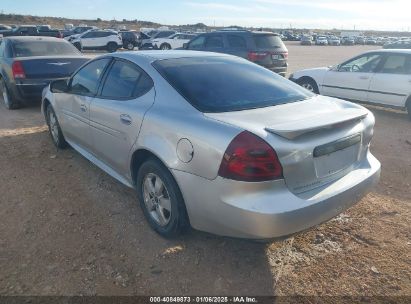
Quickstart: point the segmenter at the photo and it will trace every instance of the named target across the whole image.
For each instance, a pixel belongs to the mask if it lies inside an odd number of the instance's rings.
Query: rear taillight
[[[21,79],[26,77],[25,72],[23,68],[22,63],[19,61],[14,61],[12,65],[12,72],[14,79]]]
[[[267,52],[261,52],[252,51],[248,52],[248,60],[249,60],[253,62],[261,60],[265,58],[269,53]]]
[[[226,178],[241,181],[253,182],[274,180],[283,178],[282,167],[275,151],[271,146],[262,139],[247,131],[244,131],[235,137],[229,145],[224,154],[219,170],[219,176]]]

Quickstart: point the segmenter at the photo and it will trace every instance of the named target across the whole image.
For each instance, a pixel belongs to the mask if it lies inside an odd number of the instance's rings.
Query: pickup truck
[[[23,25],[15,28],[13,30],[0,32],[1,33],[3,37],[14,36],[47,36],[51,37],[62,38],[62,33],[58,30],[51,29],[47,30],[40,30],[35,26],[27,25]]]

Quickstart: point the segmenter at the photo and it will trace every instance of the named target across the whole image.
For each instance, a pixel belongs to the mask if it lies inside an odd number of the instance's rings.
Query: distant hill
[[[156,28],[162,25],[154,22],[138,20],[126,20],[124,19],[120,21],[118,20],[103,20],[99,18],[92,20],[78,19],[74,19],[55,17],[44,17],[27,15],[11,14],[0,14],[0,24],[13,25],[13,24],[18,25],[36,25],[47,24],[54,28],[64,29],[65,24],[72,24],[76,26],[80,24],[86,24],[90,26],[96,26],[100,28],[121,28],[124,26],[129,29],[137,30],[144,27],[147,28]]]

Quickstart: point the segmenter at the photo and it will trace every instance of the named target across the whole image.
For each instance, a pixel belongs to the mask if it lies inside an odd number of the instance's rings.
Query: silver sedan
[[[96,58],[79,69],[70,79],[53,82],[43,93],[42,107],[54,144],[61,149],[69,145],[103,170],[124,184],[136,189],[141,207],[148,222],[155,231],[166,237],[176,236],[189,227],[221,235],[254,239],[264,239],[288,235],[308,228],[330,219],[354,204],[379,180],[380,164],[369,150],[375,121],[372,113],[361,106],[334,98],[319,96],[264,68],[237,57],[222,54],[184,51],[118,52]]]

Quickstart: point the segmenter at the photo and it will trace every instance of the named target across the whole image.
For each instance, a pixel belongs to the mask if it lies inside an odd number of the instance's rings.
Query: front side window
[[[153,65],[166,80],[191,104],[201,112],[223,112],[236,111],[273,106],[303,100],[315,96],[298,85],[271,71],[241,58],[231,57],[195,57],[191,58],[183,58],[154,61]]]
[[[105,68],[111,59],[107,58],[102,58],[104,59],[99,59],[88,64],[76,73],[76,75],[72,78],[70,88],[70,93],[82,95],[93,96],[97,94],[98,86]]]
[[[382,73],[395,74],[411,74],[411,57],[407,55],[403,54],[390,54],[386,59],[386,60],[383,65],[380,72]]]
[[[380,62],[382,58],[379,54],[368,54],[361,56],[342,64],[339,68],[338,70],[344,72],[356,72],[369,73],[374,71]]]
[[[189,43],[189,49],[199,49],[203,48],[205,40],[205,36],[200,36],[193,40]]]
[[[121,99],[135,97],[140,96],[148,91],[152,86],[151,80],[148,75],[135,65],[124,61],[116,61],[112,66],[105,81],[103,89],[101,95],[103,97],[116,99],[115,98]]]

